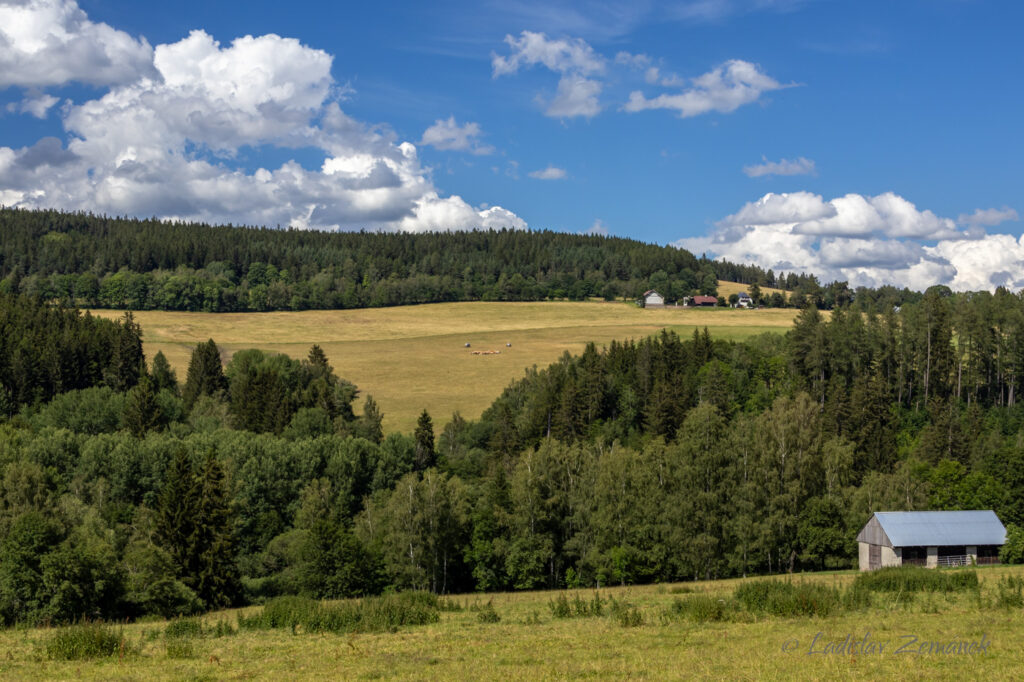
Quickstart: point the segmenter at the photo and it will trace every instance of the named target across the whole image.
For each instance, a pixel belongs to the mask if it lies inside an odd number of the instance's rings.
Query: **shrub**
[[[906,593],[927,591],[932,592],[958,592],[979,589],[977,574],[974,570],[961,570],[949,571],[937,569],[930,569],[918,566],[900,566],[883,568],[859,574],[853,583],[855,588],[878,592],[901,592]]]
[[[573,596],[572,600],[568,599],[565,593],[560,593],[557,598],[548,604],[553,616],[557,618],[596,617],[602,615],[604,606],[604,601],[596,591],[592,600],[584,600],[578,593]]]
[[[180,618],[170,621],[165,628],[165,636],[169,639],[184,639],[201,637],[203,633],[202,623],[197,618]]]
[[[403,626],[426,624],[439,621],[439,601],[436,595],[424,592],[406,592],[328,604],[303,597],[289,596],[270,599],[260,612],[252,616],[239,618],[239,627],[243,629],[266,629],[289,628],[296,633],[300,627],[307,632],[381,632],[394,631]]]
[[[572,616],[572,610],[566,595],[562,592],[555,600],[549,601],[548,606],[554,618],[568,618]]]
[[[441,612],[461,612],[464,608],[462,604],[456,600],[450,597],[438,599],[438,607]]]
[[[739,584],[734,593],[734,598],[746,611],[784,617],[807,616],[826,616],[836,611],[840,604],[840,594],[838,589],[819,584],[803,582],[797,583],[779,580],[758,580]]]
[[[728,613],[732,607],[732,602],[722,598],[716,598],[705,594],[701,594],[682,599],[676,598],[663,615],[666,621],[674,622],[685,618],[700,623],[722,621],[728,619]]]
[[[1001,578],[997,586],[998,592],[996,602],[996,606],[1002,608],[1024,608],[1024,578],[1013,576],[1009,576]]]
[[[173,638],[166,638],[165,643],[166,654],[168,658],[183,659],[194,657],[195,653],[193,642],[189,639]]]
[[[848,588],[843,594],[842,599],[842,609],[849,611],[856,611],[863,610],[871,606],[871,593],[867,590],[855,583]]]
[[[230,624],[227,620],[222,619],[217,621],[217,622],[209,632],[211,636],[217,638],[227,636],[231,636],[237,634],[237,629]]]
[[[500,615],[496,612],[491,602],[489,600],[486,605],[478,612],[477,617],[478,621],[482,623],[498,623],[501,619]]]
[[[128,654],[127,644],[121,632],[101,623],[83,623],[58,630],[46,647],[48,657],[55,660],[85,660]]]
[[[613,598],[609,599],[609,613],[610,617],[623,627],[636,627],[643,624],[643,616],[640,610],[624,601],[620,601]]]

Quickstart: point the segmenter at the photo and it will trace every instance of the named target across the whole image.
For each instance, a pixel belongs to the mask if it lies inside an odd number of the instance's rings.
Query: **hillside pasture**
[[[302,359],[313,343],[322,346],[338,375],[356,383],[363,395],[371,393],[383,409],[385,430],[411,431],[420,412],[427,407],[439,428],[458,410],[465,418],[476,419],[510,382],[518,378],[531,366],[545,367],[565,353],[581,353],[588,341],[603,346],[614,340],[640,339],[668,328],[685,337],[706,326],[715,338],[739,340],[764,332],[785,332],[798,312],[791,309],[748,310],[663,308],[646,310],[629,303],[585,302],[475,302],[348,310],[251,313],[209,313],[142,311],[133,313],[143,329],[144,349],[148,360],[161,350],[183,382],[193,346],[212,337],[221,348],[227,362],[235,351],[253,347]],[[95,310],[91,313],[112,319],[124,315],[120,310]],[[498,354],[472,355],[474,350],[498,350]]]
[[[733,282],[717,280],[718,295],[728,299],[731,294],[738,294],[741,292],[745,292],[749,293],[750,285]],[[787,301],[791,292],[785,290],[766,286],[761,286],[761,293],[762,297],[768,297],[775,293],[780,293]]]
[[[595,590],[446,596],[437,623],[399,627],[395,632],[320,632],[297,627],[254,629],[243,627],[262,607],[216,613],[204,616],[202,626],[179,621],[176,627],[160,621],[111,627],[124,644],[111,655],[85,660],[58,661],[50,652],[57,630],[13,628],[0,632],[0,676],[5,679],[294,680],[450,679],[455,680],[643,679],[818,680],[850,679],[1017,680],[1024,665],[1024,608],[1001,602],[1001,582],[1024,575],[1021,566],[976,568],[981,588],[952,593],[873,594],[866,603],[839,607],[828,615],[780,616],[736,608],[734,595],[739,585],[764,578],[599,589],[600,613],[556,610],[558,603],[585,606],[594,602]],[[798,586],[819,586],[822,591],[849,591],[855,571],[779,577]],[[721,620],[680,616],[680,602],[727,603],[730,610]],[[983,651],[944,651],[951,644],[988,642]],[[868,645],[849,651],[851,641]]]

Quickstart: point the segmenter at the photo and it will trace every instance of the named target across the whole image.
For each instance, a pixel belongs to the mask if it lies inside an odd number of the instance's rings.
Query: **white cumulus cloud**
[[[990,290],[1002,285],[1016,290],[1024,287],[1024,241],[1008,234],[986,234],[977,228],[967,232],[957,232],[954,221],[917,208],[912,202],[892,192],[871,196],[851,194],[827,200],[808,191],[785,194],[768,194],[719,221],[709,235],[676,241],[678,247],[736,262],[750,262],[776,271],[814,273],[825,281],[844,280],[855,286],[878,286],[889,284],[921,290],[936,284],[945,284],[956,290]]]
[[[223,46],[203,31],[194,31],[179,42],[144,49],[149,61],[141,65],[124,58],[120,66],[133,69],[101,82],[112,83],[103,96],[61,108],[68,141],[46,138],[19,150],[0,146],[0,195],[6,205],[59,208],[179,219],[328,229],[347,228],[418,230],[527,226],[521,218],[501,207],[473,207],[458,196],[442,196],[423,167],[413,144],[399,141],[387,126],[366,124],[349,117],[332,98],[336,83],[331,74],[333,56],[278,35],[244,36]],[[92,23],[70,2],[62,5],[77,20],[64,23],[67,44],[91,43],[95,51],[122,49],[126,34]],[[319,169],[287,160],[278,167],[247,170],[237,163],[238,156],[264,146],[313,149],[323,155]],[[17,6],[31,13],[36,23],[50,20],[54,4],[34,1]],[[30,82],[32,66],[5,76],[10,83]],[[72,73],[67,78],[97,82]],[[475,130],[460,129],[470,138]]]
[[[0,0],[0,88],[11,86],[38,87],[61,85],[75,81],[101,86],[134,81],[142,74],[153,74],[152,49],[144,38],[136,39],[105,24],[92,22],[73,0]]]
[[[757,101],[763,93],[787,87],[762,72],[757,65],[741,60],[730,60],[709,72],[694,79],[689,88],[675,94],[662,94],[648,99],[641,91],[633,91],[623,108],[630,113],[653,109],[668,109],[676,111],[681,118],[692,117],[710,112],[731,113],[741,106]]]
[[[28,97],[19,103],[11,103],[6,106],[8,111],[13,112],[27,113],[37,118],[42,119],[46,118],[50,109],[60,100],[58,98],[47,94],[42,94],[32,97]]]
[[[569,74],[560,78],[556,95],[549,103],[545,112],[548,116],[560,118],[569,118],[579,116],[592,117],[600,113],[601,107],[598,99],[603,85],[595,80],[586,78],[578,74]]]
[[[594,51],[591,46],[581,39],[552,39],[542,32],[523,31],[518,38],[506,34],[505,41],[511,50],[508,56],[492,54],[493,76],[514,74],[523,66],[529,67],[540,64],[555,72],[565,73],[574,72],[584,75],[602,73],[605,68],[605,59]]]
[[[606,60],[581,39],[552,39],[543,33],[523,31],[518,39],[508,34],[505,39],[511,50],[508,56],[492,54],[493,77],[515,74],[522,67],[542,65],[554,72],[561,74],[555,96],[546,103],[545,115],[558,118],[593,117],[602,110],[599,98],[604,83],[590,76],[602,74],[606,67]]]
[[[486,145],[481,145],[479,139],[482,133],[479,123],[469,122],[459,127],[454,117],[450,115],[449,119],[439,119],[424,131],[420,144],[432,146],[439,150],[466,151],[479,155],[486,155],[494,152],[494,147]]]
[[[1012,208],[1005,206],[1000,209],[991,208],[987,209],[976,209],[972,214],[960,214],[957,221],[959,224],[969,226],[992,226],[1007,222],[1015,221],[1019,220],[1018,212]]]

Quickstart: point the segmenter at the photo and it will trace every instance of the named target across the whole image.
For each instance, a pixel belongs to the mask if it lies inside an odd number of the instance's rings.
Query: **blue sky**
[[[801,270],[865,285],[892,283],[920,288],[939,282],[961,289],[1024,286],[1021,189],[1024,176],[1020,33],[1024,9],[1019,3],[963,0],[892,1],[704,0],[672,3],[448,2],[435,3],[231,2],[132,3],[108,0],[0,0],[0,203],[173,218],[333,229],[459,229],[506,226],[606,232],[784,270]]]

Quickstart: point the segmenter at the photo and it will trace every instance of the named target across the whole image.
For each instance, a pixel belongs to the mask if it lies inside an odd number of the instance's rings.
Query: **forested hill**
[[[620,238],[539,231],[484,231],[405,234],[372,232],[338,233],[172,223],[59,212],[0,209],[0,290],[81,307],[181,310],[217,312],[371,307],[448,301],[634,298],[654,287],[671,302],[689,294],[717,294],[717,279],[795,290],[798,296],[788,302],[778,296],[775,305],[799,305],[808,298],[826,309],[851,297],[844,282],[822,287],[813,276],[777,273],[757,267],[698,258],[684,250]],[[897,303],[914,294],[892,290],[885,295]]]

